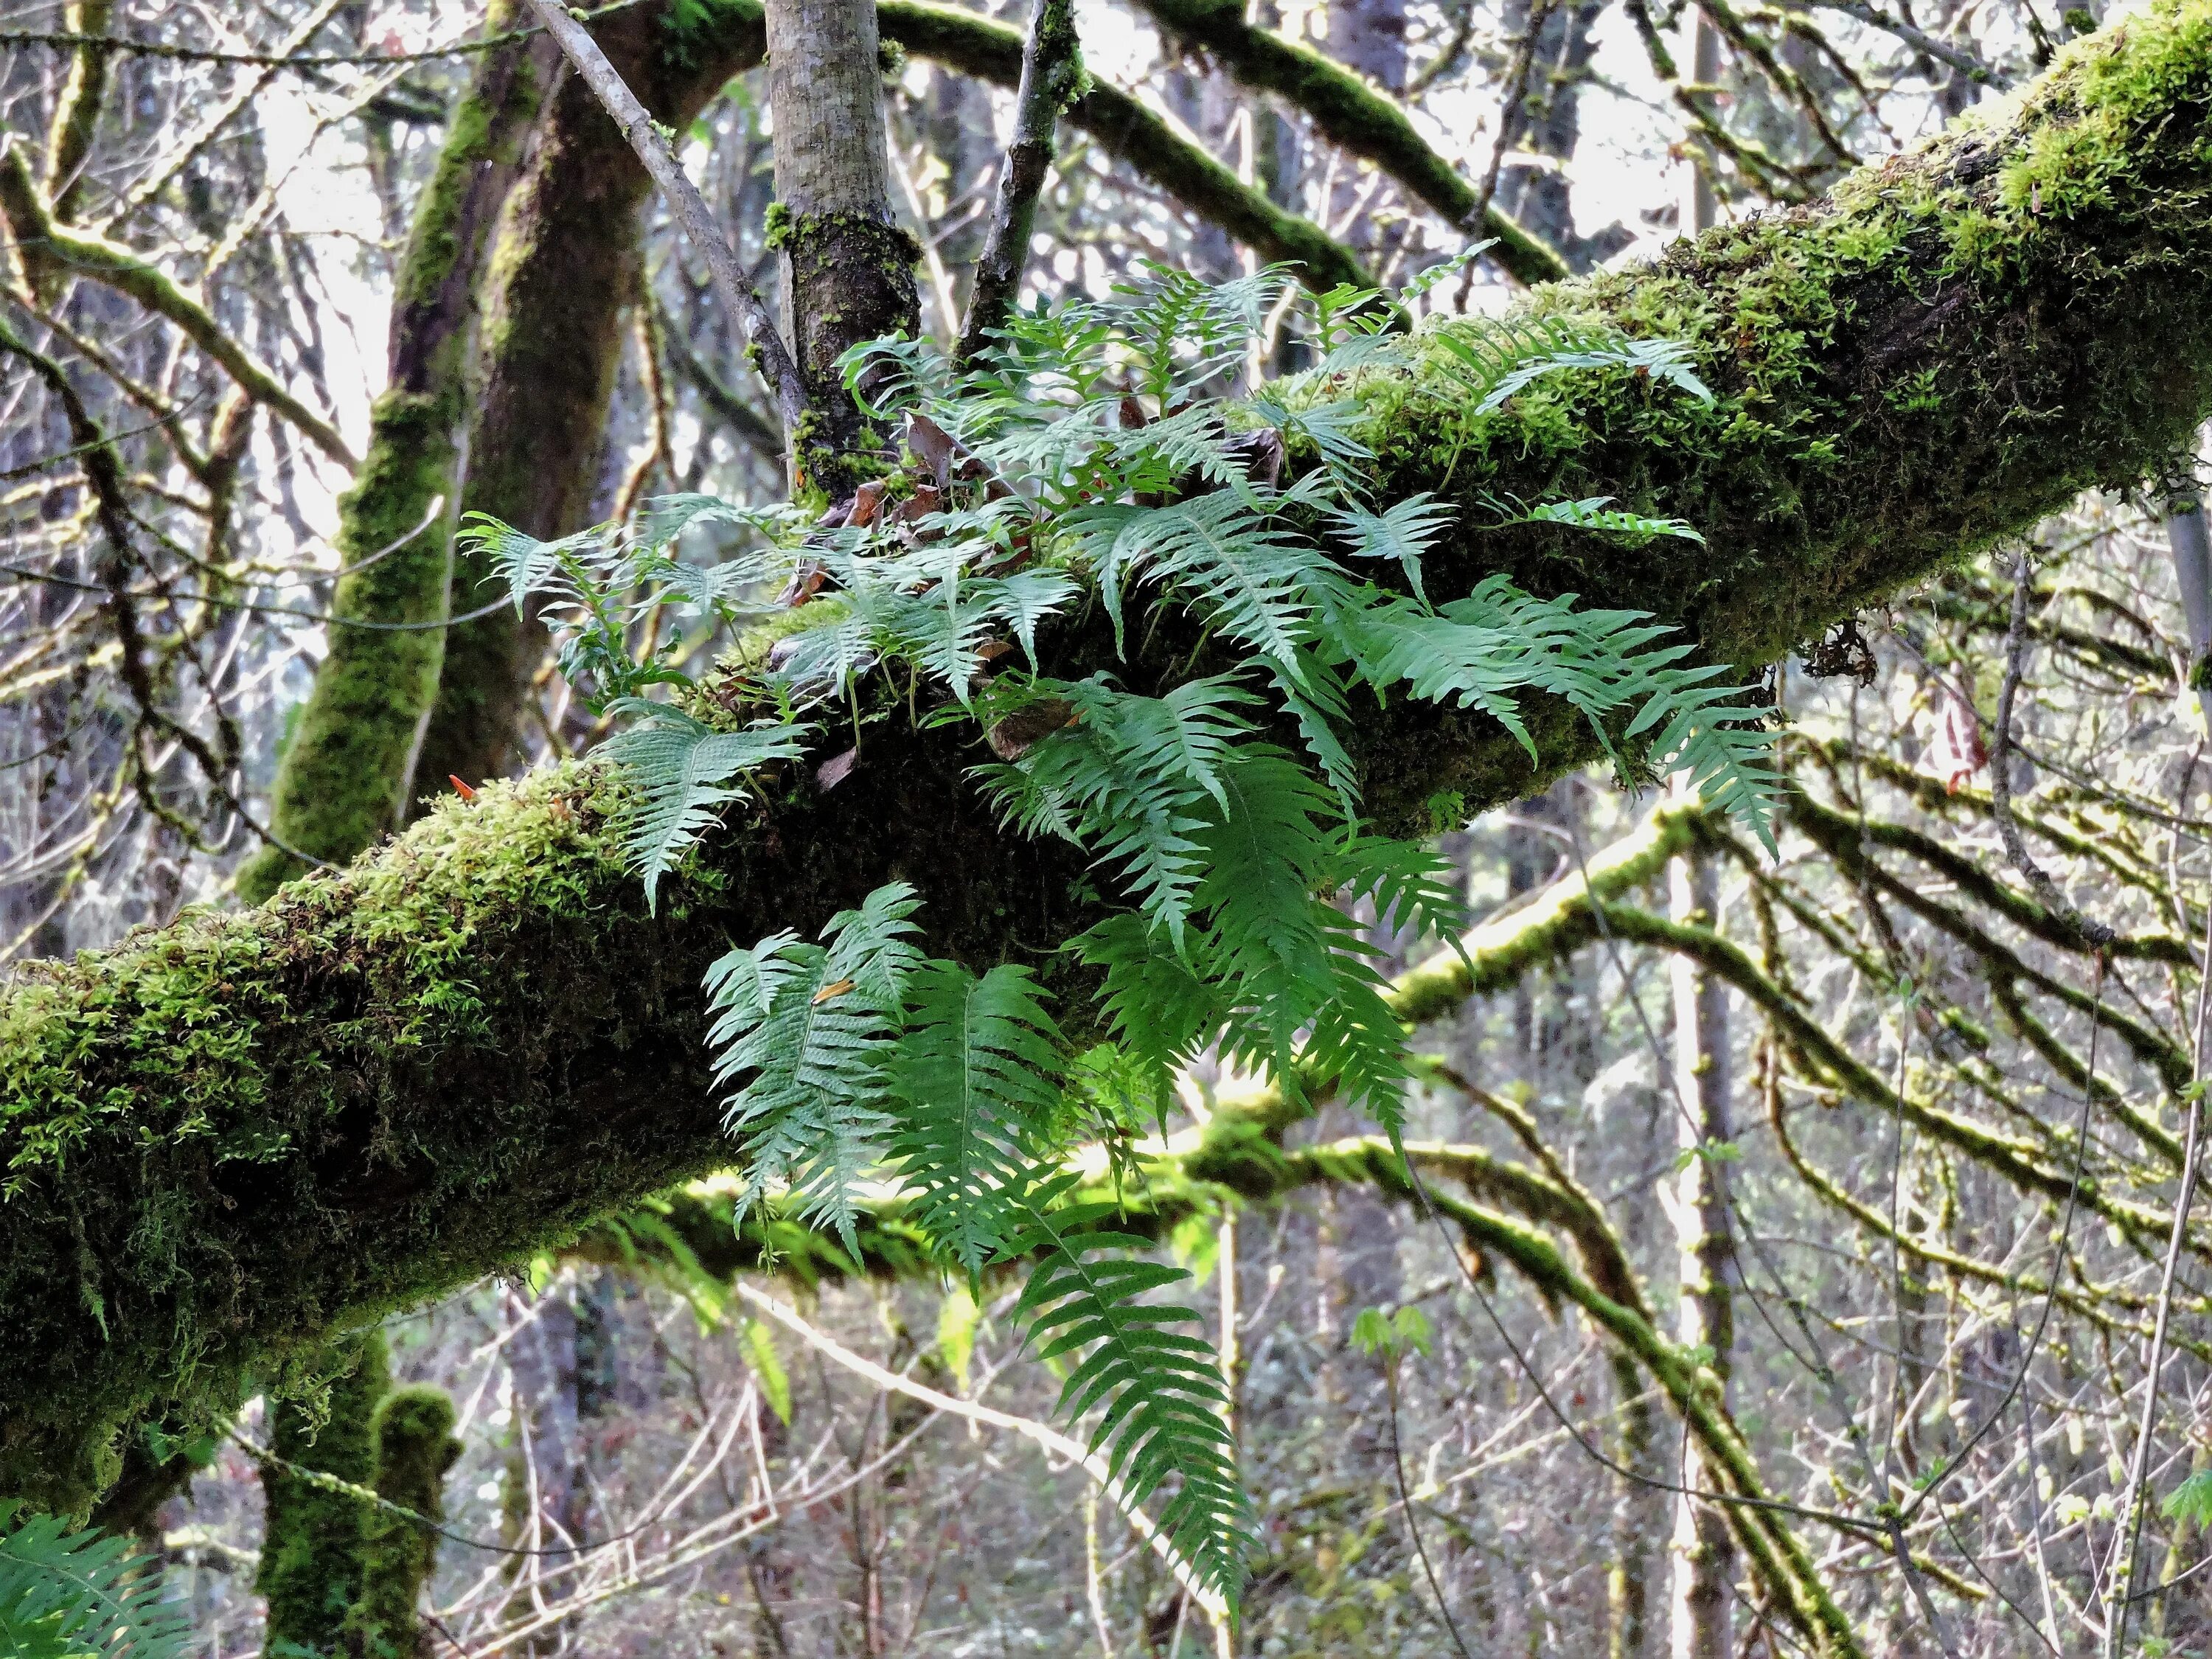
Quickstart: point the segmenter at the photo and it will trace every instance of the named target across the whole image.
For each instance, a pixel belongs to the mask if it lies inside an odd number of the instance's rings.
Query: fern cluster
[[[609,748],[639,787],[631,847],[649,891],[760,766],[799,757],[813,731],[838,723],[874,674],[988,739],[974,775],[1011,828],[1088,850],[1122,904],[1067,947],[1097,973],[1112,1057],[1070,1057],[1033,978],[1012,964],[979,975],[923,953],[913,890],[891,884],[808,941],[787,932],[731,951],[708,974],[719,1075],[748,1171],[744,1206],[775,1188],[850,1242],[860,1183],[895,1180],[942,1263],[967,1278],[1018,1257],[1033,1263],[1017,1314],[1044,1354],[1071,1364],[1064,1400],[1140,1498],[1173,1480],[1164,1524],[1198,1570],[1232,1595],[1252,1537],[1212,1355],[1171,1294],[1184,1274],[1127,1254],[1059,1167],[1093,1084],[1109,1073],[1160,1110],[1174,1072],[1210,1050],[1296,1085],[1302,1073],[1327,1076],[1397,1138],[1407,1072],[1403,1034],[1349,902],[1445,938],[1464,922],[1448,869],[1428,850],[1375,835],[1360,818],[1360,775],[1344,737],[1358,697],[1403,698],[1479,710],[1536,751],[1518,709],[1532,693],[1567,700],[1628,776],[1680,772],[1765,836],[1778,783],[1753,708],[1682,640],[1644,615],[1534,597],[1494,576],[1462,599],[1431,600],[1424,567],[1456,515],[1436,499],[1371,500],[1360,406],[1237,388],[1267,321],[1297,301],[1280,270],[1216,287],[1158,269],[1127,289],[1015,315],[982,361],[958,366],[927,342],[875,341],[848,357],[848,385],[884,424],[906,423],[908,465],[808,526],[688,496],[657,502],[642,525],[544,544],[486,522],[471,532],[516,598],[555,608],[566,663],[599,705],[634,719]],[[1687,398],[1709,398],[1681,348],[1565,323],[1458,321],[1419,336],[1478,409],[1495,409],[1547,374],[1629,368]],[[1169,605],[1196,618],[1229,670],[1144,696],[1104,672],[1072,681],[1045,673],[1037,638],[1052,617],[1097,605],[1122,650],[1145,604]],[[717,700],[757,715],[733,732],[643,695],[683,677],[674,642],[635,651],[639,618],[674,602],[722,627],[809,600],[806,621]],[[1412,347],[1372,291],[1340,289],[1310,301],[1322,379],[1399,371]],[[1698,532],[1597,501],[1490,506],[1497,522],[1547,522],[1632,540]],[[708,568],[674,556],[680,532],[719,522],[742,526],[747,543]]]
[[[131,1553],[129,1540],[75,1529],[53,1516],[23,1516],[14,1500],[0,1499],[0,1655],[9,1659],[167,1659],[185,1654],[191,1640],[188,1621],[178,1606],[164,1601],[162,1577]]]

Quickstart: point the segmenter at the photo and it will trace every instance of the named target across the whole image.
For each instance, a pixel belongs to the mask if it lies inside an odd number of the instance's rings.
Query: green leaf
[[[1107,1205],[1050,1206],[1073,1184],[1071,1176],[1032,1203],[1030,1225],[1016,1246],[1035,1261],[1015,1313],[1043,1361],[1071,1360],[1058,1410],[1071,1420],[1097,1413],[1090,1439],[1134,1501],[1144,1502],[1173,1476],[1179,1483],[1159,1518],[1162,1529],[1200,1578],[1233,1601],[1258,1540],[1226,1419],[1228,1401],[1217,1357],[1210,1345],[1190,1331],[1199,1316],[1179,1304],[1151,1299],[1189,1284],[1188,1273],[1129,1254],[1127,1237],[1103,1229],[1114,1207]]]
[[[133,1554],[128,1539],[103,1535],[95,1529],[74,1530],[59,1517],[25,1513],[17,1499],[0,1499],[0,1654],[9,1659],[76,1659],[80,1656],[99,1656],[99,1659],[167,1659],[186,1653],[192,1638],[184,1607],[165,1601],[163,1579]]]
[[[775,1344],[773,1333],[765,1322],[749,1317],[743,1322],[741,1339],[746,1358],[760,1386],[762,1395],[781,1422],[788,1426],[792,1421],[793,1406],[789,1379]]]
[[[2212,1529],[2212,1469],[2199,1469],[2187,1477],[2161,1501],[2160,1509],[2166,1518],[2205,1529]]]
[[[1553,523],[1626,536],[1640,542],[1664,537],[1704,542],[1704,535],[1686,521],[1677,519],[1654,518],[1613,507],[1609,495],[1575,501],[1545,503],[1505,519],[1504,523]]]
[[[679,708],[638,699],[623,699],[612,710],[636,720],[604,745],[603,753],[631,773],[643,799],[629,815],[627,845],[632,865],[643,876],[649,911],[657,910],[657,883],[714,819],[716,809],[743,793],[731,780],[769,763],[801,758],[810,726],[763,722],[739,732],[717,731]]]
[[[1018,1201],[1033,1161],[1048,1153],[1060,1103],[1058,1036],[1029,969],[1002,963],[979,978],[953,963],[929,962],[916,969],[910,979],[910,1020],[890,1063],[889,1093],[898,1104],[899,1127],[889,1148],[912,1200],[914,1218],[941,1254],[975,1278],[1018,1229],[1021,1218],[1008,1207]]]
[[[735,1206],[739,1223],[766,1190],[787,1187],[797,1202],[800,1218],[833,1226],[850,1255],[860,1256],[854,1190],[868,1168],[879,1162],[890,1132],[886,1067],[896,1046],[907,980],[921,963],[911,916],[919,902],[908,884],[893,882],[874,890],[859,910],[841,911],[825,927],[821,944],[802,942],[787,931],[726,954],[708,969],[705,983],[715,1019],[708,1032],[718,1084],[738,1086],[725,1102],[725,1124],[745,1152],[746,1179]]]

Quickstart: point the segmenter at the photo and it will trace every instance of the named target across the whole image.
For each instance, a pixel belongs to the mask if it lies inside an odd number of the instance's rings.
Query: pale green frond
[[[656,908],[658,882],[714,820],[717,809],[742,793],[733,781],[750,769],[802,757],[809,726],[769,723],[736,732],[719,731],[669,705],[625,698],[614,710],[636,720],[605,744],[603,753],[630,773],[641,798],[629,810],[626,841],[631,863],[643,876],[649,911]]]

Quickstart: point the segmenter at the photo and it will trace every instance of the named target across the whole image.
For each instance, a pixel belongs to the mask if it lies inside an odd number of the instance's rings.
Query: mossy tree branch
[[[1328,141],[1379,166],[1457,230],[1496,240],[1491,257],[1516,280],[1526,285],[1559,280],[1570,275],[1566,261],[1493,205],[1424,140],[1396,103],[1321,53],[1247,21],[1242,0],[1138,0],[1166,32],[1206,52],[1245,85],[1276,95],[1308,115]]]
[[[333,597],[331,639],[275,780],[270,825],[277,841],[325,862],[343,865],[402,821],[416,757],[439,683],[450,603],[453,520],[479,280],[501,206],[519,173],[521,139],[536,113],[547,63],[520,41],[484,52],[452,118],[395,276],[396,301],[388,333],[387,387],[373,405],[368,452],[351,488],[342,496],[337,545],[343,570]],[[257,902],[303,866],[274,844],[240,868],[237,890]],[[505,0],[487,16],[487,31],[505,32],[516,9]]]
[[[177,1405],[216,1403],[318,1339],[474,1278],[728,1157],[705,1062],[700,970],[732,939],[814,929],[893,875],[916,884],[933,951],[977,964],[1021,956],[1066,984],[1055,945],[1096,919],[1076,854],[1004,834],[965,778],[978,753],[948,727],[908,728],[902,690],[870,687],[880,711],[863,763],[826,796],[794,768],[668,885],[655,921],[620,860],[617,787],[598,766],[564,767],[449,805],[342,877],[312,875],[246,915],[197,915],[100,956],[27,973],[0,1000],[1,1295],[19,1333],[0,1358],[0,1488],[76,1508],[112,1474],[116,1430]],[[1462,540],[1431,562],[1430,592],[1446,599],[1492,573],[1654,611],[1729,661],[1763,661],[1901,583],[2060,506],[2082,486],[2154,471],[2212,404],[2212,1],[2185,0],[2069,48],[2021,104],[1845,184],[1822,208],[1712,233],[1656,267],[1547,289],[1539,304],[1688,340],[1717,400],[1704,406],[1602,371],[1562,377],[1483,415],[1437,362],[1329,389],[1364,401],[1383,499],[1438,486],[1464,511]],[[1590,743],[1565,711],[1530,706],[1541,765],[1479,718],[1400,704],[1364,714],[1351,735],[1382,828],[1417,833],[1440,790],[1486,805],[1588,757]],[[1601,495],[1701,525],[1708,542],[1615,551],[1562,529],[1485,530],[1488,495]],[[1125,675],[1140,690],[1216,666],[1173,615]],[[1112,659],[1103,621],[1039,640],[1048,671],[1079,674]],[[2069,1184],[2033,1146],[1990,1145],[2039,1193]]]

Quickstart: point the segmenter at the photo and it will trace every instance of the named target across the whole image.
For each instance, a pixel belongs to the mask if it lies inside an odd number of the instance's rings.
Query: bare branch
[[[1024,58],[1013,134],[1004,155],[988,240],[975,269],[969,303],[956,354],[961,363],[973,361],[1017,301],[1032,237],[1037,201],[1051,166],[1058,118],[1080,92],[1085,77],[1072,0],[1037,0]]]

